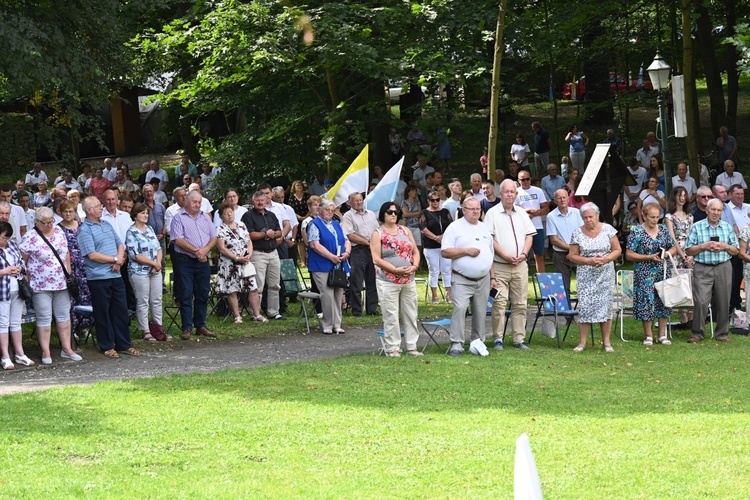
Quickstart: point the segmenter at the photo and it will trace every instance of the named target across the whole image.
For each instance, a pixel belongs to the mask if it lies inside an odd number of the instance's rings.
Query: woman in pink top
[[[98,199],[100,199],[105,191],[109,188],[111,183],[107,178],[103,177],[103,169],[99,167],[95,169],[93,177],[89,180],[88,189],[90,194],[94,196]]]

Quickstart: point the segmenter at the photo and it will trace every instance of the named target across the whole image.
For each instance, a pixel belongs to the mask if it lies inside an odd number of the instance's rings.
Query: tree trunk
[[[718,137],[718,130],[726,121],[726,112],[722,81],[721,80],[721,69],[718,64],[712,36],[713,25],[707,9],[703,4],[702,0],[693,0],[695,10],[697,14],[696,33],[705,75],[710,104],[711,125],[714,137]]]
[[[185,114],[181,114],[179,120],[179,131],[181,140],[185,154],[189,155],[190,160],[193,164],[197,164],[201,158],[200,152],[198,151],[192,129],[192,116]]]
[[[724,46],[725,54],[725,60],[727,75],[727,99],[726,120],[724,124],[736,135],[739,82],[739,72],[737,67],[738,59],[738,51],[735,45],[730,43]],[[736,4],[735,0],[725,0],[726,10],[726,38],[735,37],[735,28],[738,18]]]
[[[584,104],[585,108],[585,121],[590,124],[599,125],[610,125],[614,119],[614,112],[611,99],[609,73],[609,66],[610,62],[606,53],[602,52],[597,55],[597,51],[592,51],[593,56],[584,61],[584,74],[586,78],[586,92]],[[597,44],[599,39],[603,38],[605,27],[598,20],[582,27],[582,40],[584,51],[589,50]]]
[[[684,93],[686,111],[687,133],[686,143],[690,174],[694,179],[699,179],[700,173],[699,151],[700,131],[700,127],[699,116],[696,112],[697,95],[696,91],[694,75],[694,69],[693,46],[691,37],[684,37],[682,41],[683,43],[683,59]],[[690,0],[681,0],[682,28],[683,33],[691,33],[691,25],[690,21],[691,13]]]
[[[499,10],[496,28],[492,78],[490,113],[490,120],[488,142],[488,179],[494,180],[496,165],[497,134],[498,128],[500,81],[500,73],[502,57],[504,50],[503,38],[504,20],[504,16],[507,4],[507,0],[500,0]]]

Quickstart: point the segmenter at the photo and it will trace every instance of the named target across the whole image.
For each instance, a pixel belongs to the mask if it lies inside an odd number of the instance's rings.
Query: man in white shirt
[[[27,230],[27,221],[25,211],[24,209],[17,205],[11,204],[13,188],[9,185],[4,185],[0,187],[0,201],[7,202],[9,206],[10,215],[9,222],[13,228],[13,234],[12,238],[19,243],[21,239],[25,234]]]
[[[644,139],[642,143],[643,147],[637,151],[636,156],[639,166],[648,169],[650,166],[650,161],[651,157],[655,155],[658,151],[651,146],[648,139]]]
[[[145,182],[150,182],[151,179],[155,177],[160,180],[159,190],[163,191],[168,183],[168,175],[166,171],[160,168],[159,160],[153,159],[149,162],[150,171],[146,175]]]
[[[730,202],[728,204],[733,220],[733,227],[735,234],[739,237],[740,232],[750,223],[750,218],[748,215],[748,211],[750,204],[744,203],[745,189],[737,183],[729,189]],[[741,284],[743,277],[743,260],[738,256],[732,256],[731,260],[732,268],[732,282],[730,304],[730,311],[741,308],[742,301],[740,292]]]
[[[491,285],[495,283],[493,264],[494,254],[494,244],[489,228],[479,220],[481,207],[475,198],[468,197],[464,200],[463,209],[464,217],[450,224],[444,232],[441,243],[441,257],[451,260],[452,274],[451,287],[453,306],[450,329],[451,346],[449,350],[449,356],[460,356],[463,351],[466,312],[470,301],[475,312],[472,316],[471,341],[478,339],[483,343],[485,339],[485,314]],[[477,351],[471,350],[472,354],[481,354]]]
[[[481,174],[477,173],[473,173],[470,177],[471,193],[472,196],[480,201],[480,202],[486,198],[482,189],[482,179]]]
[[[103,173],[103,177],[107,179],[111,182],[114,182],[116,177],[116,168],[113,164],[112,158],[105,158],[103,162],[104,164]]]
[[[715,184],[719,184],[729,189],[737,183],[745,189],[748,187],[741,173],[735,171],[736,167],[732,160],[726,160],[724,163],[724,172],[717,176]]]
[[[427,181],[426,177],[427,173],[434,172],[434,168],[428,165],[427,164],[427,157],[423,155],[418,155],[418,162],[414,167],[413,180],[415,181],[415,185],[419,185],[423,188],[427,188]]]
[[[624,205],[626,206],[631,201],[638,201],[639,197],[644,185],[648,178],[648,172],[645,167],[640,166],[638,161],[636,158],[632,158],[630,164],[627,168],[635,181],[635,185],[625,186],[624,191],[626,198]]]
[[[554,194],[554,200],[557,207],[547,216],[546,232],[554,251],[553,262],[556,271],[562,275],[566,292],[570,298],[570,279],[575,266],[568,258],[569,246],[573,232],[584,224],[578,209],[568,206],[569,196],[565,189],[559,189]]]
[[[73,174],[69,171],[65,170],[62,175],[63,179],[60,183],[58,183],[56,187],[61,187],[66,189],[66,191],[72,190],[74,189],[80,192],[84,191],[83,190],[79,183],[73,178]]]
[[[549,213],[549,203],[543,190],[537,187],[531,185],[531,176],[528,171],[520,170],[518,177],[521,186],[515,199],[515,205],[524,209],[529,216],[536,230],[532,245],[537,273],[545,273],[545,232],[542,217]]]
[[[681,187],[686,189],[688,197],[688,203],[691,204],[695,202],[697,190],[697,186],[694,179],[688,175],[688,170],[687,166],[684,162],[680,162],[676,168],[677,175],[672,178],[672,188]]]
[[[283,202],[285,195],[284,188],[280,186],[277,186],[272,189],[272,194],[273,204],[281,207],[286,213],[284,217],[289,221],[291,229],[284,237],[284,239],[280,248],[285,246],[287,250],[287,257],[297,261],[297,256],[295,241],[297,234],[299,223],[293,208]]]
[[[38,191],[38,183],[43,181],[48,183],[48,178],[46,174],[42,169],[42,164],[37,162],[38,163],[34,163],[33,169],[26,174],[25,183],[26,187],[30,189],[35,192]]]
[[[101,220],[106,221],[111,225],[123,244],[126,240],[126,234],[129,227],[132,226],[133,222],[130,216],[130,211],[133,206],[133,200],[129,197],[123,198],[122,203],[118,199],[119,191],[112,189],[107,189],[103,195],[103,203],[105,208],[102,212]],[[136,307],[135,297],[128,277],[127,268],[127,261],[128,257],[126,252],[124,257],[125,263],[121,266],[120,270],[125,287],[128,310],[134,311]]]

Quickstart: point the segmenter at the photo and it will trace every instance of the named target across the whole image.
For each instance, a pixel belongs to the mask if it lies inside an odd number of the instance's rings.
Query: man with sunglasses
[[[520,188],[514,204],[524,209],[529,216],[536,230],[536,233],[533,238],[533,243],[532,247],[536,266],[536,273],[545,273],[545,239],[546,237],[542,217],[549,213],[549,201],[542,189],[531,185],[531,174],[526,171],[520,171],[518,177]]]

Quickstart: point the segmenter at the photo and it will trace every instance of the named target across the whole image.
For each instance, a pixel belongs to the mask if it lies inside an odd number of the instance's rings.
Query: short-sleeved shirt
[[[26,174],[25,183],[34,185],[43,182],[47,182],[48,178],[45,172],[42,170],[37,174],[32,170]]]
[[[123,211],[116,209],[114,217],[108,210],[104,209],[101,218],[104,221],[108,222],[115,230],[121,242],[125,241],[126,232],[133,223],[130,215]]]
[[[431,172],[435,172],[434,168],[428,165],[423,169],[419,167],[415,168],[413,175],[413,179],[419,182],[422,187],[426,187],[427,185],[426,175]]]
[[[742,185],[743,189],[747,189],[748,187],[746,182],[741,174],[737,172],[733,172],[733,175],[730,177],[725,171],[716,177],[715,184],[719,184],[729,189],[733,185],[737,184]]]
[[[370,210],[363,209],[361,212],[350,210],[343,215],[341,223],[342,228],[345,235],[355,234],[369,241],[373,233],[379,226],[376,215]]]
[[[501,203],[489,210],[485,217],[484,221],[495,241],[499,243],[504,252],[516,257],[523,254],[526,236],[534,236],[537,232],[528,215],[522,208],[514,205],[509,215]],[[507,263],[496,254],[494,258],[496,262]]]
[[[267,210],[261,213],[253,207],[242,216],[241,220],[245,225],[249,232],[264,232],[270,229],[276,231],[281,231],[281,226],[275,214]],[[266,251],[266,252],[277,248],[276,239],[260,239],[258,240],[253,240],[253,246],[255,250]]]
[[[739,243],[731,225],[721,220],[716,226],[711,226],[707,218],[698,222],[694,223],[690,230],[685,247],[686,249],[709,241],[711,237],[718,237],[720,242],[727,243],[739,248]],[[718,252],[703,251],[694,256],[694,260],[699,263],[709,265],[716,265],[730,260],[731,256],[728,252],[724,251]]]
[[[154,231],[150,226],[146,225],[145,232],[140,230],[133,224],[127,231],[125,244],[128,257],[128,271],[129,275],[144,276],[150,275],[153,267],[141,264],[135,261],[136,255],[141,255],[151,260],[156,260],[161,247]]]
[[[217,235],[216,229],[211,220],[205,213],[199,211],[196,217],[191,216],[188,212],[183,209],[176,214],[171,223],[171,236],[173,241],[180,239],[184,239],[192,245],[198,248],[201,248],[207,245],[209,241]],[[194,255],[175,245],[174,251],[194,258]]]
[[[697,191],[697,186],[694,179],[690,175],[686,176],[685,180],[680,179],[679,175],[672,176],[672,188],[683,187],[687,192],[688,198],[692,197]]]
[[[93,222],[87,217],[83,222],[79,229],[77,238],[81,254],[84,258],[87,280],[92,281],[96,280],[113,279],[121,277],[120,273],[113,271],[111,263],[98,263],[93,261],[87,257],[90,253],[95,252],[117,257],[118,249],[122,242],[114,228],[107,221],[101,220],[97,223]]]
[[[554,201],[555,191],[565,188],[566,182],[562,176],[558,175],[554,179],[549,175],[543,177],[541,183],[541,188],[544,192],[548,201]]]
[[[59,291],[67,288],[64,270],[54,252],[37,231],[33,230],[26,233],[19,245],[20,250],[28,256],[27,269],[31,287],[36,291]],[[54,247],[64,264],[68,252],[67,239],[61,228],[55,225],[52,235],[47,238],[50,244]]]
[[[750,204],[742,203],[740,207],[738,207],[731,202],[727,205],[733,218],[733,224],[737,226],[739,232],[746,227],[750,222],[750,217],[748,217],[748,209],[750,209]]]
[[[554,209],[547,217],[546,236],[555,236],[570,245],[573,232],[577,229],[583,226],[583,221],[578,208],[568,207],[567,214],[562,214],[558,208]],[[568,251],[555,245],[552,246],[555,251],[564,252]]]
[[[159,189],[164,189],[165,184],[168,182],[168,175],[166,171],[160,168],[156,171],[150,170],[146,175],[146,183],[149,183],[151,179],[155,177],[159,179],[161,182]]]
[[[154,202],[154,207],[149,207],[149,217],[147,223],[153,230],[156,235],[164,233],[165,223],[166,208],[162,204]]]
[[[451,267],[463,276],[474,279],[480,278],[488,274],[492,266],[494,254],[493,239],[488,226],[482,220],[473,225],[463,218],[450,224],[443,234],[441,249],[460,248],[467,248],[472,247],[481,249],[478,257],[463,256],[452,260]]]
[[[548,202],[548,200],[543,190],[534,186],[524,189],[518,188],[518,194],[515,201],[515,205],[525,209],[530,208],[537,210],[541,209],[541,204]],[[534,226],[537,230],[543,229],[542,216],[536,216],[531,219]]]

